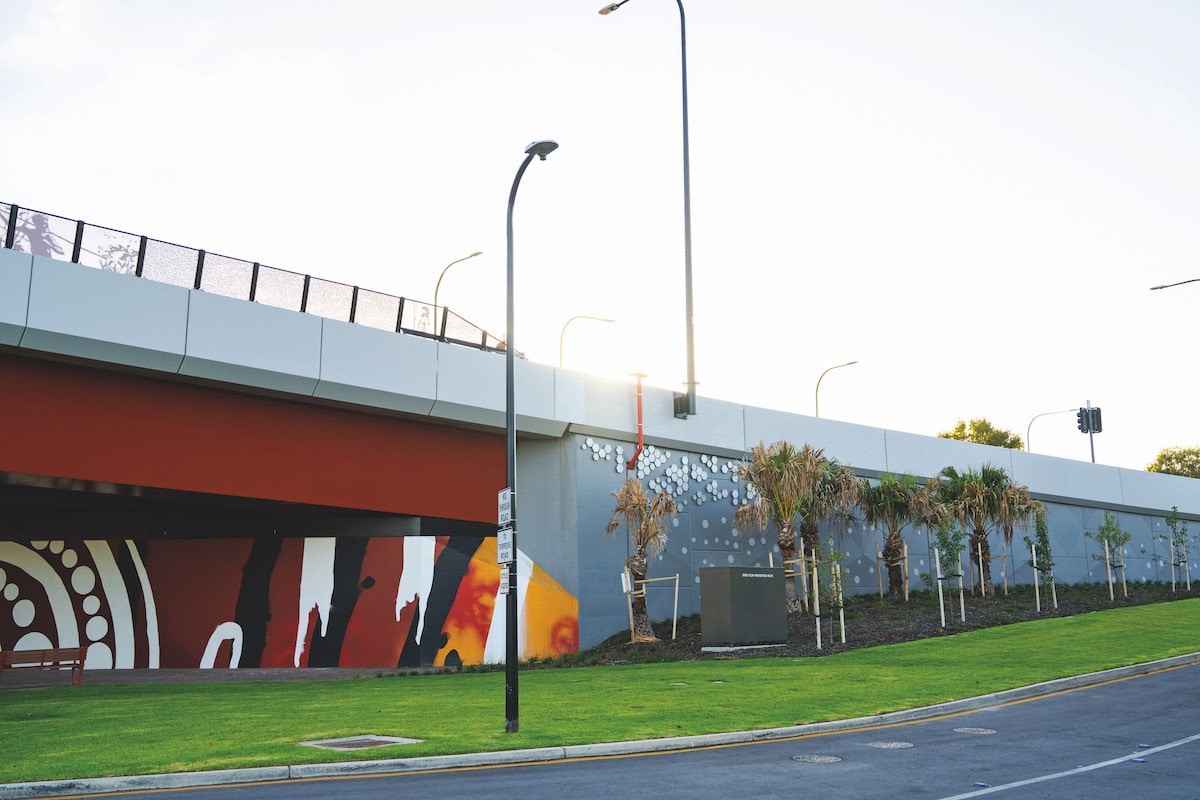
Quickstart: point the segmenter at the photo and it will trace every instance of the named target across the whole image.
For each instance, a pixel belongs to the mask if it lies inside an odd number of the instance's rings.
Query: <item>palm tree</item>
[[[605,529],[606,534],[612,534],[624,523],[630,533],[634,552],[624,562],[635,586],[647,577],[649,559],[653,559],[668,541],[666,522],[675,515],[677,508],[673,498],[662,490],[650,498],[640,481],[629,477],[614,495],[617,503],[612,516]],[[644,592],[632,596],[633,631],[632,642],[657,641],[650,622]]]
[[[803,503],[801,510],[802,519],[800,527],[801,538],[808,553],[815,554],[821,552],[819,524],[823,522],[830,526],[840,536],[855,519],[852,511],[858,503],[859,482],[852,470],[832,458],[821,457],[815,478],[813,492]],[[817,450],[818,455],[824,451]]]
[[[777,542],[784,562],[795,560],[797,553],[797,523],[800,519],[801,532],[807,537],[810,524],[812,539],[809,552],[816,549],[818,536],[817,523],[841,509],[852,506],[857,492],[857,483],[849,470],[824,457],[823,450],[804,445],[799,449],[784,440],[766,446],[762,443],[751,448],[748,461],[738,467],[738,472],[755,494],[754,501],[739,507],[734,520],[736,529],[762,530],[772,523],[777,531]],[[801,609],[793,581],[786,581],[787,607],[790,614]]]
[[[1011,544],[1015,525],[1027,525],[1038,504],[1030,496],[1028,487],[1015,484],[1003,469],[991,464],[985,464],[977,470],[969,468],[960,473],[953,467],[946,467],[930,483],[931,494],[970,535],[969,563],[973,563],[978,572],[983,593],[993,592],[993,583],[991,575],[989,535],[993,529],[1000,532],[1006,545]]]
[[[917,496],[923,489],[914,475],[883,473],[875,486],[864,479],[859,484],[859,505],[867,523],[880,526],[884,529],[884,540],[883,557],[887,567],[889,597],[894,599],[904,597],[903,546],[903,531],[908,525],[921,519],[922,509],[918,507]]]

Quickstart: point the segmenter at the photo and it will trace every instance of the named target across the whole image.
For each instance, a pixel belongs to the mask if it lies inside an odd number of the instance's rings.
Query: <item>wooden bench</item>
[[[5,670],[16,669],[71,669],[71,682],[73,686],[81,686],[86,651],[85,647],[0,651],[0,676]]]

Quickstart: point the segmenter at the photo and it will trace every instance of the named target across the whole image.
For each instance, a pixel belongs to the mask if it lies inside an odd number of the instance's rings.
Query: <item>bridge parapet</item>
[[[503,349],[502,341],[443,306],[379,292],[151,238],[9,204],[0,204],[0,230],[7,249],[158,282],[383,330],[418,335],[454,344],[493,350]]]

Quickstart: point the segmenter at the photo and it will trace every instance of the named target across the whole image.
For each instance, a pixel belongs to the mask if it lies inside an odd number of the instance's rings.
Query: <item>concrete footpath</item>
[[[1171,668],[1200,664],[1200,652],[1181,656],[1031,685],[1001,692],[904,711],[845,720],[759,730],[645,740],[455,755],[179,773],[0,784],[0,800],[91,794],[304,779],[332,776],[372,775],[470,767],[491,766],[668,751],[782,739],[918,721],[1001,705]],[[310,669],[166,670],[119,670],[86,672],[86,684],[170,683],[262,680],[334,680],[403,672],[333,668]],[[6,672],[0,680],[0,690],[18,690],[70,683],[66,673],[25,672]]]

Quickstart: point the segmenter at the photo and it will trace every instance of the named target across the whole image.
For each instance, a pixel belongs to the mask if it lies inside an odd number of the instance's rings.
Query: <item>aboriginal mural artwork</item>
[[[165,540],[59,540],[0,543],[0,649],[86,646],[86,668],[229,667],[375,667],[436,666],[504,661],[506,633],[494,538],[408,536],[365,538],[344,537]],[[576,652],[578,645],[578,601],[520,552],[518,602],[522,618],[518,648],[523,658]]]

